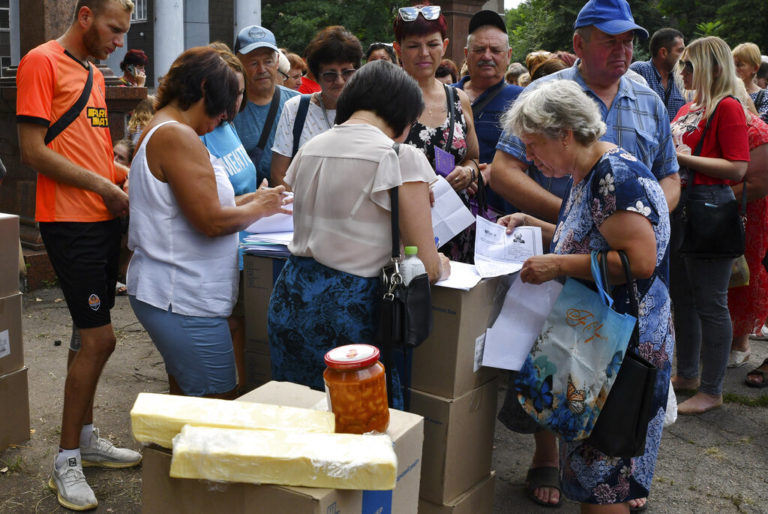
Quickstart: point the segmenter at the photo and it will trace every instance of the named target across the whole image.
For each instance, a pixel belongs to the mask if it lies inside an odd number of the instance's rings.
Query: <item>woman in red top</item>
[[[680,109],[672,124],[672,135],[675,140],[682,177],[686,177],[685,168],[696,173],[692,182],[698,186],[695,190],[684,183],[690,197],[696,196],[717,205],[734,200],[734,194],[730,186],[743,178],[750,159],[745,111],[741,103],[730,95],[738,94],[738,82],[729,46],[716,36],[694,40],[685,50],[680,61],[685,88],[694,91],[694,99]],[[672,225],[670,288],[674,308],[677,349],[677,375],[671,379],[675,389],[698,389],[696,394],[678,406],[679,414],[698,414],[722,405],[722,385],[728,360],[733,332],[728,308],[727,294],[733,258],[706,259],[680,255],[676,249],[684,236],[679,207],[674,213]],[[693,156],[691,150],[697,147],[708,122],[700,150]],[[699,359],[703,365],[699,374]]]

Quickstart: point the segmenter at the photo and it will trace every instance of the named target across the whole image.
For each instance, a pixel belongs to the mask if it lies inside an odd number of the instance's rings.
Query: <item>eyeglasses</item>
[[[430,5],[429,6],[415,7],[402,7],[398,9],[399,17],[405,22],[412,22],[416,20],[420,12],[425,20],[433,21],[438,19],[441,14],[441,7]]]
[[[691,61],[682,61],[681,59],[680,64],[681,71],[683,71],[690,74],[693,74],[693,65]]]
[[[282,75],[284,80],[288,80],[290,77],[290,76],[283,72],[279,70],[278,70],[281,75]]]
[[[330,83],[336,82],[336,81],[340,76],[345,82],[356,72],[355,68],[342,70],[340,73],[336,71],[327,71],[320,74],[320,78],[324,81]]]

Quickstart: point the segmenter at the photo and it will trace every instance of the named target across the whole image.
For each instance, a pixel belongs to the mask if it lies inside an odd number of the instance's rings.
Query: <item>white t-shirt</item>
[[[326,266],[361,277],[375,277],[389,260],[391,251],[391,224],[389,190],[406,182],[429,182],[435,178],[434,172],[421,150],[406,144],[399,145],[399,159],[393,148],[393,141],[377,128],[366,124],[339,125],[315,137],[300,149],[287,171],[285,179],[294,192],[294,234],[289,249],[293,255],[311,257]]]
[[[272,151],[284,156],[293,157],[293,130],[301,96],[296,96],[285,102],[277,127]],[[313,137],[330,129],[333,125],[336,115],[336,109],[326,109],[324,114],[322,108],[310,100],[307,114],[299,142],[299,148],[303,147]]]

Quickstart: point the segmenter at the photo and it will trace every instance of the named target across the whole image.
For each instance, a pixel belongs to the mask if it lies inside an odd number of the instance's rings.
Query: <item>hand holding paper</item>
[[[481,277],[492,277],[516,272],[520,270],[527,259],[535,255],[540,255],[544,252],[540,227],[526,226],[517,227],[511,234],[506,234],[506,227],[493,223],[478,216],[475,245],[475,265]]]

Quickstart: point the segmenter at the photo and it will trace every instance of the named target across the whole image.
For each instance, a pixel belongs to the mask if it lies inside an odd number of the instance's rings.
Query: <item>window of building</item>
[[[134,6],[131,18],[132,22],[147,22],[147,0],[133,0]]]
[[[0,0],[0,31],[10,31],[10,0]]]

